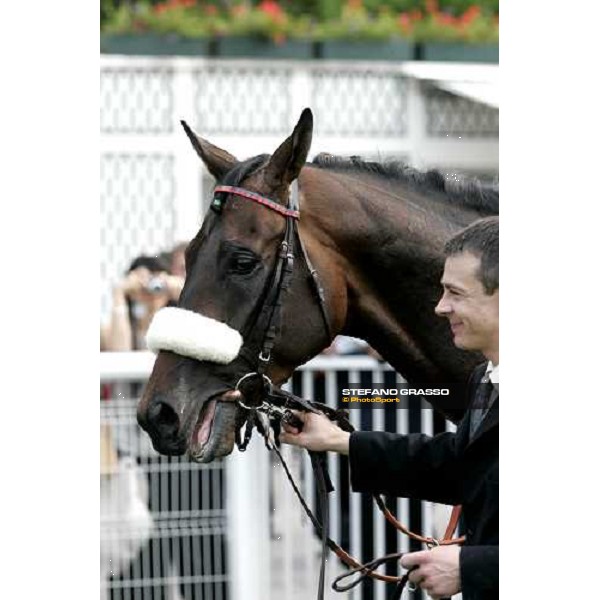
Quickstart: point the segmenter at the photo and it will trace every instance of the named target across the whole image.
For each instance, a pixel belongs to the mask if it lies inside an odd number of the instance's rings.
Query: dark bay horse
[[[295,369],[325,349],[337,333],[363,338],[410,382],[464,385],[478,357],[455,349],[447,323],[433,314],[440,295],[444,243],[454,232],[480,217],[498,213],[498,188],[473,181],[448,181],[437,171],[421,172],[398,163],[384,164],[320,155],[311,163],[306,163],[312,137],[313,122],[311,110],[304,110],[293,132],[272,155],[262,155],[242,161],[198,136],[183,124],[195,150],[219,185],[235,186],[268,197],[283,206],[288,206],[291,183],[298,178],[300,215],[298,234],[320,279],[324,294],[324,307],[332,330],[328,334],[306,262],[296,259],[290,285],[283,299],[280,328],[267,374],[278,386],[289,378]],[[260,305],[271,280],[287,220],[278,212],[230,193],[219,211],[209,210],[198,233],[186,250],[186,279],[178,306],[244,332]],[[230,453],[234,446],[237,406],[225,400],[240,378],[255,369],[261,341],[250,331],[245,332],[241,354],[227,364],[196,360],[168,351],[160,351],[137,411],[140,425],[148,432],[157,451],[166,454],[189,454],[194,461],[207,462]],[[433,406],[456,418],[447,407],[434,399]]]

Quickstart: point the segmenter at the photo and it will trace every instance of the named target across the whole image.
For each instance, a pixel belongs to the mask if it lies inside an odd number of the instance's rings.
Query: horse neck
[[[314,227],[317,237],[329,256],[327,270],[336,274],[336,311],[346,316],[338,325],[340,333],[364,339],[410,381],[464,381],[474,363],[473,357],[457,350],[453,345],[447,323],[435,315],[434,308],[441,294],[440,279],[443,268],[443,245],[452,234],[478,216],[471,211],[444,207],[443,199],[430,200],[403,186],[400,182],[378,181],[375,177],[321,171],[306,178],[306,227]]]

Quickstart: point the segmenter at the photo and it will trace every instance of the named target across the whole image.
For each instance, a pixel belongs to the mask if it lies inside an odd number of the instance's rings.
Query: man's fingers
[[[299,433],[300,431],[299,429],[283,421],[282,420],[281,425],[282,431],[291,434],[295,435]]]
[[[407,553],[403,555],[400,561],[401,566],[407,569],[416,565],[419,565],[427,562],[429,557],[429,551],[416,551],[418,552]]]
[[[418,586],[420,586],[423,581],[424,581],[425,577],[423,574],[421,569],[417,568],[415,568],[415,569],[409,572],[408,579],[414,584]]]
[[[414,569],[413,571],[409,572],[408,577],[409,581],[413,583],[413,584],[417,584],[421,581],[422,577],[422,575],[420,574],[418,569]]]
[[[288,444],[298,446],[300,439],[300,433],[287,432],[282,430],[279,436],[279,441]]]
[[[291,413],[301,421],[304,423],[306,421],[307,415],[308,413],[294,409],[288,409]]]

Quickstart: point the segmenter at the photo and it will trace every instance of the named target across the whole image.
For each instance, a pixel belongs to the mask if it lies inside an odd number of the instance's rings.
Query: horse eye
[[[230,270],[234,273],[244,275],[251,273],[255,268],[258,263],[257,258],[252,255],[239,253],[233,256]]]

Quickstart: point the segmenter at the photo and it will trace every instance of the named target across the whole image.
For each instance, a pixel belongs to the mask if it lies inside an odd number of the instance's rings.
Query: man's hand
[[[144,291],[150,280],[150,273],[145,267],[138,267],[138,268],[128,273],[123,279],[117,287],[122,294],[126,297],[130,297]]]
[[[405,568],[418,567],[409,574],[409,580],[424,590],[435,600],[449,597],[461,591],[460,570],[459,560],[460,554],[460,547],[452,545],[434,547],[433,549],[405,554],[400,561],[401,566]]]
[[[279,437],[281,442],[302,447],[312,451],[332,451],[347,455],[349,451],[349,440],[350,434],[344,431],[323,415],[319,413],[292,411],[303,423],[302,432],[290,425],[282,421],[282,431]]]
[[[162,279],[165,283],[170,299],[176,302],[178,300],[185,282],[184,278],[174,275],[164,275]]]

